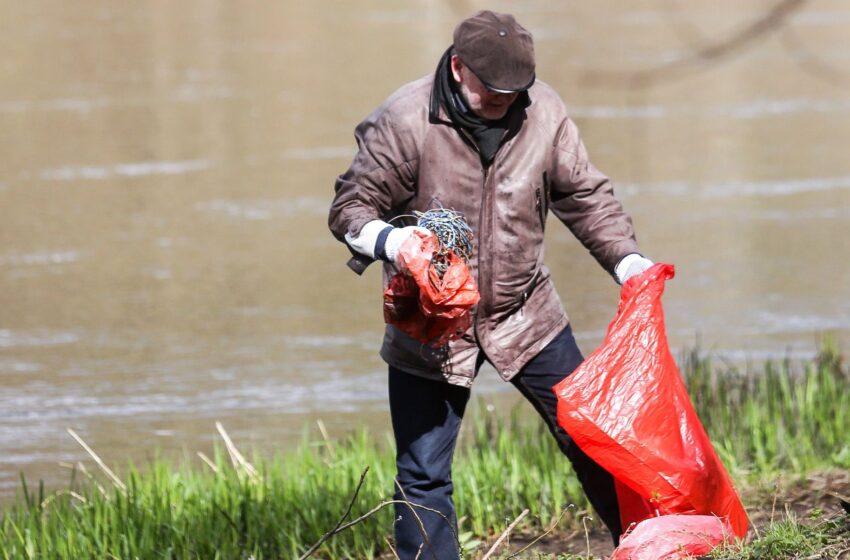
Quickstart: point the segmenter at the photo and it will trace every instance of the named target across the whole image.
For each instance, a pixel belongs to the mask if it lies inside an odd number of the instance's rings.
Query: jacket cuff
[[[374,249],[374,256],[386,262],[391,262],[385,251],[386,247],[386,241],[390,233],[395,229],[393,225],[388,225],[378,233]]]
[[[381,220],[372,220],[365,224],[355,236],[350,233],[345,233],[345,240],[349,247],[361,254],[373,259],[377,258],[376,247],[379,235],[388,227],[392,228],[391,225]]]

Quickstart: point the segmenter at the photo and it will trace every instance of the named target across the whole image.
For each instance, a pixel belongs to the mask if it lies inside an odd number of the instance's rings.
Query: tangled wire
[[[414,211],[418,226],[426,228],[435,234],[439,243],[438,251],[433,255],[431,263],[441,278],[449,267],[450,261],[449,255],[451,251],[466,263],[468,263],[472,253],[472,244],[473,232],[462,213],[451,209],[441,207],[424,212]]]

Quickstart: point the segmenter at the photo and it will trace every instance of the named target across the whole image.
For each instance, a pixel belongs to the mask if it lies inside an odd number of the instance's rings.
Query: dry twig
[[[590,71],[586,73],[586,78],[589,83],[615,85],[626,87],[648,87],[662,80],[678,77],[690,70],[703,67],[710,62],[717,62],[750,45],[763,36],[782,27],[790,15],[804,4],[808,0],[781,0],[763,15],[726,39],[715,43],[708,44],[696,49],[688,56],[657,66],[633,72]]]
[[[335,459],[335,448],[324,423],[321,419],[318,419],[317,422],[318,427],[322,436],[331,459]]]
[[[396,478],[394,482],[400,493],[403,499],[403,502],[407,504],[411,512],[414,516],[418,524],[423,539],[423,543],[418,552],[416,558],[418,559],[422,552],[423,546],[427,544],[428,548],[431,549],[432,555],[436,556],[431,545],[428,535],[423,522],[413,507],[413,504],[408,499],[402,487]],[[459,548],[459,537],[455,534],[456,541]],[[448,524],[451,528],[451,523]]]
[[[573,504],[571,504],[561,512],[556,520],[545,531],[530,542],[525,546],[508,556],[506,560],[517,557],[520,554],[533,546],[538,542],[544,538],[554,530],[560,522],[563,517],[570,508],[575,507]]]
[[[220,472],[219,468],[215,464],[209,457],[202,452],[198,451],[197,454],[202,461],[216,474],[219,474]]]
[[[367,466],[361,475],[360,480],[353,494],[347,509],[334,528],[326,533],[298,559],[304,560],[312,555],[326,541],[333,536],[361,522],[375,514],[388,505],[403,504],[407,506],[416,517],[423,533],[424,541],[420,547],[416,557],[420,556],[424,546],[428,541],[424,525],[414,509],[419,509],[440,515],[452,530],[459,548],[459,540],[451,522],[446,515],[438,510],[407,501],[404,491],[399,488],[404,500],[384,500],[363,515],[347,523],[342,524],[349,515],[355,500],[360,491],[369,468]],[[398,555],[392,547],[393,553]]]
[[[586,541],[587,551],[587,557],[591,557],[590,539],[589,532],[587,525],[588,520],[592,521],[592,518],[588,516],[584,516],[582,519],[582,523],[584,527]]]
[[[93,483],[98,490],[108,502],[110,498],[104,487],[88,472],[85,466],[82,462],[77,462],[76,468]]]
[[[384,540],[396,560],[400,560],[400,558],[397,553],[395,549],[392,545],[388,538],[385,537]]]
[[[216,427],[225,443],[226,448],[231,458],[232,463],[237,470],[240,468],[248,475],[252,482],[256,483],[260,481],[260,476],[256,469],[243,457],[234,444],[220,422],[216,422]]]
[[[74,430],[67,428],[67,432],[85,449],[101,469],[113,482],[121,491],[126,492],[126,486],[119,478],[101,459],[82,439]]]
[[[41,509],[45,508],[53,501],[60,496],[64,495],[68,495],[74,498],[83,503],[88,503],[85,497],[71,490],[61,490],[49,496],[41,502]]]
[[[507,537],[508,535],[521,520],[529,513],[529,509],[524,509],[503,532],[495,542],[493,545],[482,558],[482,560],[488,560],[496,550]]]
[[[365,520],[378,512],[385,507],[396,504],[403,504],[409,507],[427,511],[434,513],[440,516],[448,523],[450,523],[449,519],[443,513],[438,510],[403,500],[384,500],[367,512],[359,517],[351,521],[340,526],[331,533],[326,536],[331,537]],[[303,560],[309,556],[305,555],[300,556],[299,560]]]
[[[336,533],[342,524],[349,515],[353,505],[363,485],[365,477],[369,470],[368,465],[362,473],[356,488],[345,512],[339,520],[334,528],[326,533],[309,549],[301,556],[299,560],[302,560],[310,556],[324,542],[329,538]]]

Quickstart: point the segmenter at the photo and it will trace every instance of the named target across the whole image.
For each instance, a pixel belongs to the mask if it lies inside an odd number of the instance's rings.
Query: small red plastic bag
[[[658,263],[642,274],[627,281],[622,289],[618,313],[609,326],[604,342],[569,376],[554,388],[558,399],[557,411],[559,423],[573,438],[582,450],[610,473],[616,480],[623,529],[646,518],[652,510],[664,514],[697,514],[718,516],[728,522],[734,534],[742,538],[747,532],[748,520],[744,508],[693,407],[667,342],[661,298],[666,280],[674,276],[674,266]]]
[[[729,540],[731,532],[727,524],[717,517],[701,515],[665,515],[658,517],[652,517],[641,522],[626,535],[612,555],[611,560],[678,560],[692,558],[696,555],[708,554],[718,546]]]
[[[400,247],[397,260],[402,271],[393,276],[384,292],[384,316],[386,323],[394,325],[421,342],[437,345],[442,344],[462,334],[471,324],[470,310],[480,299],[476,284],[467,265],[453,253],[448,253],[448,266],[441,278],[431,261],[439,245],[435,236],[416,231]]]

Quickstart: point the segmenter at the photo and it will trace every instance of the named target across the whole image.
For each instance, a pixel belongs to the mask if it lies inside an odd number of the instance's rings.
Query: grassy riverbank
[[[38,558],[297,558],[337,524],[354,496],[365,467],[369,467],[347,519],[352,520],[385,503],[392,491],[393,461],[389,440],[359,430],[344,441],[315,440],[307,434],[299,450],[271,459],[255,457],[233,463],[225,447],[211,460],[177,468],[159,460],[140,469],[119,469],[120,482],[78,468],[68,489],[49,495],[24,483],[18,504],[3,513],[0,522],[0,559]],[[827,345],[817,357],[802,365],[787,361],[765,364],[756,371],[741,371],[693,353],[679,361],[697,408],[722,458],[742,487],[754,487],[782,473],[795,473],[787,481],[818,469],[850,469],[850,373],[835,350]],[[456,502],[461,519],[461,540],[474,557],[525,508],[530,512],[515,532],[535,535],[558,521],[556,531],[582,530],[590,514],[578,483],[550,437],[532,417],[480,407],[462,437],[455,467]],[[366,558],[387,553],[392,521],[391,505],[386,505],[351,528],[328,539],[316,555],[329,558]],[[727,556],[723,558],[786,558],[764,553],[760,556]],[[815,525],[797,525],[802,532]]]

